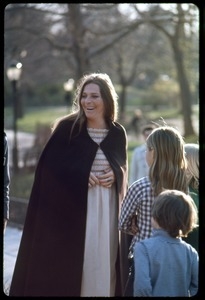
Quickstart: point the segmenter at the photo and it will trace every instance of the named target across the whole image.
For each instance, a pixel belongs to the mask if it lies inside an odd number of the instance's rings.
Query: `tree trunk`
[[[126,99],[126,87],[127,86],[123,85],[122,84],[121,89],[122,87],[119,99],[119,118],[121,122],[124,121],[125,117],[125,113]]]
[[[70,31],[71,32],[73,48],[73,54],[75,59],[76,67],[76,75],[77,79],[81,78],[82,76],[85,72],[89,72],[90,68],[90,64],[87,53],[88,53],[88,50],[85,44],[84,39],[84,31],[85,31],[83,23],[83,17],[80,10],[81,6],[80,5],[72,4],[68,4],[68,8],[69,18],[70,22],[68,22],[68,27],[69,25],[68,31]]]
[[[176,66],[177,74],[179,85],[180,90],[181,108],[182,113],[184,122],[184,136],[194,135],[195,133],[193,127],[192,120],[191,115],[192,117],[192,97],[187,77],[185,72],[183,60],[183,56],[181,51],[175,42],[176,41],[172,41],[172,46],[174,54]]]

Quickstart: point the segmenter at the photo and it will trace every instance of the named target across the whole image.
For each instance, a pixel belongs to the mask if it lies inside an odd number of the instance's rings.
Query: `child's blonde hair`
[[[184,142],[183,138],[178,130],[170,126],[164,125],[166,126],[161,126],[153,130],[151,134],[147,138],[146,142],[148,150],[153,150],[154,159],[153,163],[150,167],[149,172],[149,176],[152,186],[155,195],[158,195],[164,189],[174,189],[183,191],[188,194],[188,185],[185,170],[186,172],[187,164],[185,155]]]
[[[192,188],[198,192],[199,178],[199,145],[194,143],[188,143],[186,144],[185,145],[185,150],[187,162],[187,169],[186,173],[188,181],[188,185]]]

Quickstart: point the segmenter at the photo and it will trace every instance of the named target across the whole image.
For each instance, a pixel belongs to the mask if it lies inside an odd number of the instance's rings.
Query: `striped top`
[[[102,141],[106,136],[108,132],[108,129],[101,129],[87,128],[88,132],[90,136],[99,146],[92,166],[91,171],[92,172],[96,175],[100,175],[106,169],[110,167],[110,166],[103,152],[100,147],[100,144]]]

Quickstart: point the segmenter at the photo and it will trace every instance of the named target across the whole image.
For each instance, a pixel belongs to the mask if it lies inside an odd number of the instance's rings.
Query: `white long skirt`
[[[115,295],[116,275],[115,265],[117,257],[118,239],[118,216],[116,195],[114,186],[111,188],[106,188],[98,185],[89,189],[88,194],[87,221],[86,226],[85,248],[84,257],[83,273],[81,287],[81,297],[111,297]]]

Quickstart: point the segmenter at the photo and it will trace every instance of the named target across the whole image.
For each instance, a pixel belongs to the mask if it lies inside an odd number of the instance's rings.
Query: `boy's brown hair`
[[[197,226],[198,218],[198,213],[197,208],[193,200],[190,195],[184,193],[184,192],[176,190],[165,190],[160,193],[153,203],[152,212],[152,216],[159,226],[165,230],[173,237],[187,236],[187,234],[193,230]]]

